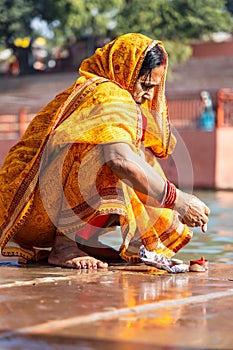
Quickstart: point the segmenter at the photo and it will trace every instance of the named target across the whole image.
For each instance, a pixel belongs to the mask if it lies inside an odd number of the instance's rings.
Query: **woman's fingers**
[[[205,233],[207,232],[207,224],[206,222],[203,226],[202,224],[202,232]]]
[[[210,215],[210,210],[204,203],[204,211],[205,215],[208,215],[206,216]]]
[[[178,191],[178,199],[175,208],[178,211],[182,218],[182,222],[191,227],[202,227],[203,232],[207,231],[207,227],[208,217],[210,213],[210,209],[206,206],[207,205],[194,195],[191,195],[186,193],[179,190]]]
[[[200,204],[198,207],[196,204],[193,206],[190,204],[188,209],[183,218],[183,220],[188,226],[195,227],[204,227],[205,230],[206,226],[203,226],[206,225],[208,221],[208,216],[210,211],[205,208],[207,207],[200,202]]]

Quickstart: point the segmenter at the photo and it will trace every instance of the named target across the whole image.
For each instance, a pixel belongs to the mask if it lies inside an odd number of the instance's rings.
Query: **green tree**
[[[61,25],[65,25],[65,15],[69,2],[66,0],[56,0],[56,3],[52,0],[0,0],[0,45],[12,48],[19,62],[20,70],[21,74],[29,73],[30,69],[29,62],[29,57],[31,53],[31,40],[29,40],[28,45],[18,46],[15,43],[15,39],[20,38],[28,37],[32,40],[33,34],[31,26],[31,22],[34,17],[38,17],[46,20],[50,25],[57,19]]]
[[[166,43],[170,56],[170,63],[186,59],[191,52],[188,44],[192,41],[207,38],[214,32],[222,31],[231,32],[233,27],[232,8],[232,0],[137,0],[47,0],[0,0],[0,43],[11,45],[17,37],[32,36],[31,21],[35,17],[45,20],[54,33],[56,41],[72,42],[78,39],[88,39],[90,53],[95,46],[94,39],[100,36],[107,36],[111,38],[129,32],[140,32],[153,38],[162,40]]]
[[[179,34],[179,39],[198,39],[196,40],[203,39],[204,36],[208,37],[214,32],[218,32],[222,31],[231,32],[233,27],[233,23],[231,14],[227,11],[226,6],[226,0],[186,0],[188,1],[180,0],[176,0],[173,2],[174,6],[174,10],[178,13],[182,14],[179,19],[177,27]]]
[[[92,34],[106,36],[110,30],[117,25],[117,19],[119,11],[123,8],[124,4],[124,0],[94,0],[67,0],[70,6],[70,10],[67,14],[66,21],[64,28],[62,28],[67,36],[74,36],[79,39]]]
[[[16,33],[18,35],[26,36],[30,28],[30,24],[32,5],[32,1],[22,0],[1,0],[0,5],[0,43],[2,44],[11,42],[16,37]]]
[[[66,15],[70,10],[70,1],[66,0],[56,0],[55,2],[52,0],[0,0],[0,44],[12,42],[16,37],[30,36],[32,33],[31,25],[31,21],[34,17],[38,17],[45,20],[50,24],[57,20],[58,20],[61,25],[65,25]]]
[[[233,13],[233,0],[227,0],[226,3],[226,8],[229,12]]]
[[[156,36],[162,39],[176,40],[197,39],[202,39],[203,35],[207,35],[219,31],[232,31],[233,22],[232,17],[226,6],[227,0],[158,0],[154,1],[148,0],[128,0],[120,13],[117,30],[118,34],[125,32],[132,31],[136,32],[140,31],[148,35]],[[231,0],[227,1],[230,5]]]

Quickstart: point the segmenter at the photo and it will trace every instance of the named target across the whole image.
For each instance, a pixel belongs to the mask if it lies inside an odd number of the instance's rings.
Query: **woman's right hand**
[[[181,221],[191,227],[196,227],[200,226],[202,227],[202,231],[205,232],[207,227],[208,217],[210,213],[210,209],[206,206],[207,205],[195,196],[184,192],[180,190],[177,190],[177,197],[176,202],[174,208],[181,216],[182,217]]]

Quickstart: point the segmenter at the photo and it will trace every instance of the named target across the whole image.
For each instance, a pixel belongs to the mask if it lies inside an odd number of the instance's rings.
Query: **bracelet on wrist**
[[[177,190],[175,185],[167,180],[166,179],[164,195],[163,199],[161,203],[161,207],[162,206],[165,208],[173,209],[176,201],[177,195]]]

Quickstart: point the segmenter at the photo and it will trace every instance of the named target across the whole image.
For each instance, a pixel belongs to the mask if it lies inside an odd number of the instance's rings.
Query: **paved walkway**
[[[83,271],[35,265],[24,267],[17,265],[16,261],[9,261],[5,260],[0,261],[0,311],[0,349],[46,350],[51,349],[66,350],[73,349],[90,350],[99,349],[124,350],[171,349],[175,350],[200,349],[233,349],[232,317],[233,311],[233,272],[232,265],[222,264],[210,264],[209,271],[204,273],[169,274],[144,265],[116,265],[102,271]]]
[[[0,116],[4,114],[17,114],[22,107],[26,108],[28,113],[36,113],[46,104],[53,99],[56,94],[68,88],[78,77],[78,73],[74,72],[72,73],[67,72],[63,73],[53,73],[23,76],[18,77],[8,76],[4,76],[0,77]]]

